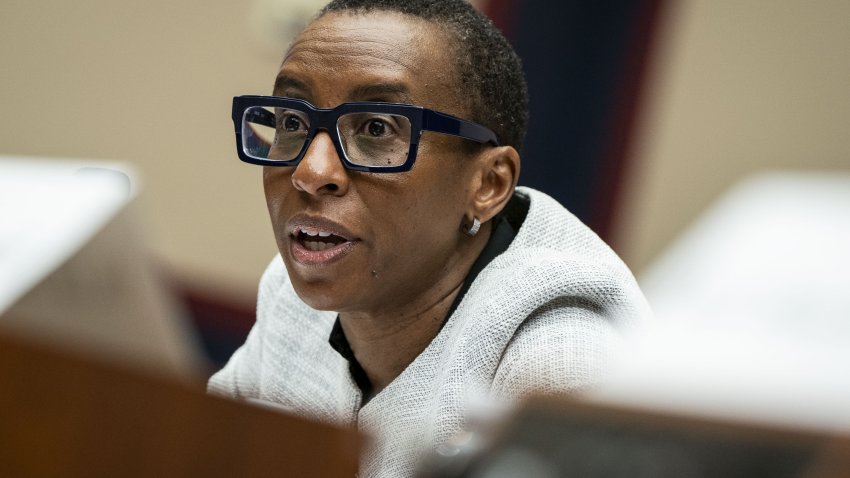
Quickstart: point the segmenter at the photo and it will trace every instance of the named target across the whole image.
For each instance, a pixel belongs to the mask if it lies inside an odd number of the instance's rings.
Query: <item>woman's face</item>
[[[345,170],[326,131],[318,133],[298,167],[265,167],[263,176],[267,203],[277,242],[296,292],[309,305],[317,309],[371,314],[401,311],[434,288],[459,261],[460,242],[468,239],[460,230],[468,204],[470,168],[458,138],[426,132],[422,136],[415,166],[409,172],[377,174]],[[317,107],[330,108],[351,101],[379,101],[414,104],[468,118],[465,103],[461,101],[445,35],[440,29],[423,20],[386,11],[365,14],[331,13],[315,21],[296,40],[282,64],[273,94],[304,99]]]

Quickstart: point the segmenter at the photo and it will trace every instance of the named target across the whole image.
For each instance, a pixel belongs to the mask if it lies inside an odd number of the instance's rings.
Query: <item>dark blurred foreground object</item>
[[[158,377],[91,358],[30,344],[0,333],[0,477],[220,477],[247,476],[350,477],[356,475],[359,440],[355,432],[342,430],[241,403],[206,395],[201,387],[188,386],[174,378]]]
[[[696,477],[772,477],[838,478],[850,476],[850,438],[735,422],[700,419],[618,407],[580,403],[575,400],[539,399],[530,400],[492,433],[488,439],[471,435],[461,442],[440,448],[420,475],[421,478],[558,477],[563,476],[612,478],[617,477],[687,478]]]
[[[79,161],[0,157],[0,477],[83,477],[352,476],[357,472],[358,436],[353,431],[343,431],[284,414],[206,395],[203,384],[207,369],[193,329],[152,266],[143,240],[145,229],[137,215],[132,176],[121,166]]]

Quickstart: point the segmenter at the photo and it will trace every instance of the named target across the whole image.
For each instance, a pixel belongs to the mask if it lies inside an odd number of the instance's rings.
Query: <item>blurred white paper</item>
[[[850,173],[763,173],[736,186],[695,222],[654,264],[640,281],[658,319],[658,327],[637,340],[609,382],[596,396],[600,400],[697,415],[735,419],[850,434]]]
[[[0,157],[0,314],[21,296],[76,252],[110,220],[129,200],[126,181],[111,174],[76,174],[79,169],[86,167],[87,163]]]
[[[144,230],[138,225],[129,169],[121,164],[17,158],[0,158],[0,314],[0,330],[19,336],[191,379],[198,375],[203,365],[196,338],[150,268],[143,241]]]

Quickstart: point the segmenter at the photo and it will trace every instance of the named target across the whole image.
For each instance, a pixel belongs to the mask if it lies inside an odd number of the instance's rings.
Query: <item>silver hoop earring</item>
[[[480,228],[481,224],[478,218],[473,216],[473,220],[472,224],[465,228],[464,232],[471,237],[475,236],[478,232]]]

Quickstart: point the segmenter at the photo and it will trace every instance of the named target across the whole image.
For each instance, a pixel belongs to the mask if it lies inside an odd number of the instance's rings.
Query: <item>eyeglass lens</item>
[[[340,115],[336,125],[341,145],[349,162],[359,165],[373,167],[391,167],[403,165],[407,160],[411,137],[411,125],[408,118],[400,115],[372,112],[356,112]],[[310,127],[308,113],[299,110],[258,106],[253,106],[246,109],[242,123],[242,137],[244,150],[249,156],[259,159],[274,161],[291,161],[296,159],[303,148]]]

